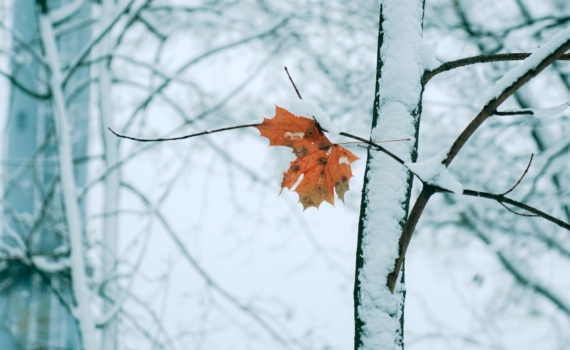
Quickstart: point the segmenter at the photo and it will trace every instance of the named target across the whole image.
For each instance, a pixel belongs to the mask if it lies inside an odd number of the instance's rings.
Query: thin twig
[[[375,147],[376,150],[384,152],[386,154],[401,164],[404,165],[405,162],[400,158],[394,154],[383,147],[375,143],[360,137],[350,134],[344,132],[340,132],[339,135],[340,135],[354,139],[358,140],[369,145],[370,146]]]
[[[209,131],[205,131],[193,134],[191,134],[179,137],[169,138],[145,139],[137,138],[119,134],[114,131],[109,127],[108,128],[112,133],[118,137],[132,140],[140,142],[155,142],[170,141],[181,140],[203,135],[205,135],[219,132],[237,129],[250,127],[254,127],[260,125],[259,123],[257,124],[250,124],[216,129]]]
[[[500,203],[506,203],[517,207],[532,213],[549,221],[569,231],[570,231],[570,224],[569,224],[550,215],[535,208],[520,202],[511,199],[501,194],[495,194],[484,192],[465,189],[464,188],[463,195],[492,199]]]
[[[374,143],[385,143],[396,142],[407,141],[411,140],[410,138],[406,138],[404,139],[387,140],[371,141]],[[343,143],[338,143],[339,145],[348,144],[359,144],[364,142],[341,142]]]
[[[51,93],[44,94],[34,91],[31,89],[26,87],[13,76],[2,71],[0,71],[0,75],[3,76],[11,82],[15,87],[19,89],[26,94],[27,94],[32,97],[41,100],[43,100],[51,98]]]
[[[260,125],[259,123],[257,124],[249,124],[230,127],[216,129],[209,131],[205,131],[193,134],[177,137],[171,138],[167,138],[145,139],[132,137],[125,135],[119,134],[113,130],[109,126],[108,128],[112,133],[118,137],[132,140],[140,142],[155,142],[172,141],[181,140],[204,135],[237,129],[250,127],[254,127]],[[403,165],[405,162],[400,158],[394,154],[383,147],[375,143],[354,135],[342,132],[338,135],[340,135],[354,139],[358,140],[369,145],[373,147],[377,150],[383,152],[395,160],[399,163]]]
[[[293,86],[300,100],[301,99],[302,99],[301,95],[294,82],[286,66],[284,68],[289,78],[289,79]]]
[[[502,116],[521,115],[534,115],[534,112],[531,110],[519,110],[517,111],[496,111],[492,114],[495,115]]]
[[[503,193],[502,194],[503,196],[506,195],[514,190],[520,183],[523,179],[524,177],[527,173],[529,169],[533,159],[534,154],[532,152],[528,163],[526,168],[521,176],[518,180],[510,189]]]
[[[219,47],[215,48],[192,59],[176,70],[171,77],[167,78],[146,97],[143,102],[138,105],[123,128],[124,131],[128,129],[136,116],[142,109],[146,108],[156,96],[170,84],[170,82],[175,80],[174,77],[181,75],[186,69],[209,57],[225,50],[228,50],[254,40],[266,37],[273,34],[290,20],[290,16],[286,18],[268,30]],[[281,46],[281,40],[275,48],[249,77],[215,106],[199,114],[194,120],[198,120],[218,109],[226,102],[240,91],[242,91],[244,86],[248,84],[251,79],[260,72],[262,67],[269,62],[269,59],[278,52]]]
[[[504,204],[505,203],[500,202],[498,203],[510,212],[516,215],[517,215],[525,217],[538,217],[538,215],[534,214],[525,214],[516,212],[511,209]]]

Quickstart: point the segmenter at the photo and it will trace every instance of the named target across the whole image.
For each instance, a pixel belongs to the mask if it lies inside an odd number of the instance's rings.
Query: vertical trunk
[[[103,240],[102,263],[103,275],[106,280],[104,291],[105,295],[110,299],[118,302],[113,278],[114,265],[116,260],[117,240],[117,218],[119,183],[119,170],[110,173],[105,180],[104,210],[106,213],[103,225]],[[99,87],[101,132],[105,149],[105,158],[107,169],[112,167],[118,162],[118,147],[117,138],[108,131],[107,127],[114,128],[113,124],[111,100],[111,74],[110,65],[111,59],[101,61],[99,68]],[[117,325],[116,319],[114,318],[105,324],[102,335],[101,350],[114,350],[116,347]],[[103,29],[107,26],[112,17],[113,7],[113,0],[103,0],[101,17]],[[100,55],[106,55],[111,53],[111,47],[110,34],[101,40]],[[103,309],[104,313],[110,312],[113,303],[106,302]]]
[[[89,302],[89,292],[83,254],[83,237],[82,232],[80,210],[76,194],[76,184],[73,165],[72,149],[68,116],[62,86],[62,77],[60,65],[60,61],[52,25],[48,12],[46,0],[38,0],[41,10],[39,17],[40,31],[40,37],[45,53],[46,59],[49,65],[50,73],[49,85],[52,95],[52,104],[54,115],[54,121],[57,140],[57,152],[61,187],[67,227],[71,248],[71,263],[72,291],[75,302],[74,313],[79,325],[82,347],[86,350],[95,349],[95,330],[93,317]]]
[[[398,240],[408,213],[412,181],[412,176],[406,169],[382,153],[374,151],[369,151],[366,167],[359,225],[354,296],[355,306],[355,349],[403,349],[403,315],[405,295],[403,272],[400,283],[392,294],[386,284],[388,274],[393,270],[395,259],[399,256]],[[407,162],[416,160],[422,89],[421,80],[424,70],[425,46],[421,40],[424,0],[383,0],[380,10],[376,90],[373,113],[371,140],[411,138],[411,142],[394,144],[389,148]]]
[[[58,167],[50,162],[57,154],[53,134],[53,115],[48,100],[37,100],[12,86],[11,92],[9,118],[7,126],[6,158],[11,160],[5,167],[8,185],[3,193],[6,205],[6,222],[8,227],[25,241],[30,242],[26,249],[28,255],[52,255],[68,246],[57,227],[63,216],[59,188],[53,184],[57,181]],[[39,272],[35,267],[15,261],[10,261],[7,268],[0,271],[2,286],[0,290],[0,316],[3,320],[0,332],[0,343],[3,350],[26,348],[79,348],[77,322],[51,288],[56,288],[66,301],[70,298],[71,288],[68,270],[51,273]],[[18,1],[7,1],[13,5],[14,31],[37,52],[39,44],[37,40],[38,26],[35,0]],[[35,91],[36,80],[45,72],[36,59],[13,63],[12,72]],[[56,41],[63,50],[63,56],[74,56],[91,31],[85,28],[57,36]],[[71,0],[51,1],[59,13],[66,12],[71,20],[78,20],[89,13],[89,6],[84,6],[80,9],[81,2],[77,1],[70,7]],[[86,155],[86,118],[74,118],[73,132],[82,135],[73,145],[74,157],[80,157]],[[68,109],[85,110],[90,102],[88,90],[75,93],[73,100],[68,102]],[[85,178],[85,165],[75,165],[74,169],[76,182],[81,186]],[[19,214],[25,213],[35,220],[32,227],[18,219]],[[28,57],[29,53],[15,41],[13,48],[22,57]],[[80,68],[73,80],[81,80],[89,68]],[[4,231],[0,237],[5,242],[10,240]],[[26,167],[26,163],[33,164],[35,167]],[[75,11],[64,11],[71,8]]]

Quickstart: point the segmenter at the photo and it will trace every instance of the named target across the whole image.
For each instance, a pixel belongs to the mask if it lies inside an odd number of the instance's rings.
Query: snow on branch
[[[485,97],[485,100],[490,100],[498,98],[502,94],[510,87],[514,85],[526,75],[537,70],[536,74],[531,75],[534,76],[540,72],[539,67],[547,62],[544,68],[554,61],[557,57],[549,60],[550,56],[556,55],[556,51],[562,51],[556,56],[560,56],[569,49],[568,44],[570,40],[570,27],[558,33],[546,43],[537,49],[518,66],[511,70],[495,83],[492,89],[488,91]]]
[[[511,95],[531,79],[537,75],[561,56],[570,48],[570,27],[556,34],[551,40],[540,47],[519,65],[510,71],[493,86],[486,94],[486,102],[480,112],[456,139],[451,148],[445,161],[445,165],[448,166],[471,136],[487,118],[495,113],[497,108]]]
[[[553,107],[543,108],[530,108],[511,110],[498,111],[493,114],[498,115],[516,115],[525,114],[532,115],[538,118],[546,118],[555,117],[561,114],[567,110],[570,105],[570,102],[567,102]]]
[[[450,191],[456,194],[463,194],[463,187],[461,183],[454,178],[443,163],[443,162],[447,157],[448,149],[446,148],[430,159],[422,162],[412,163],[405,163],[404,165],[425,183]]]
[[[436,75],[448,71],[458,68],[480,63],[504,62],[509,61],[521,61],[527,58],[532,54],[529,53],[500,53],[502,54],[486,55],[481,55],[469,57],[443,63],[435,69],[426,72],[422,80],[422,84],[424,85]],[[563,54],[556,60],[570,61],[570,54]]]
[[[561,31],[552,37],[550,41],[538,48],[519,65],[507,73],[504,77],[500,79],[486,95],[486,102],[478,114],[456,139],[452,145],[443,163],[444,166],[448,166],[473,134],[483,123],[489,117],[495,114],[498,107],[510,96],[526,83],[563,55],[570,47],[570,27]],[[437,187],[431,186],[424,186],[407,219],[399,239],[400,253],[395,262],[393,271],[388,275],[387,282],[390,291],[394,291],[400,269],[404,260],[404,256],[416,226],[430,198],[437,191]],[[483,197],[496,200],[501,203],[515,204],[522,208],[556,223],[562,227],[570,226],[562,221],[521,203],[508,199],[502,195],[484,194],[477,191],[464,190],[463,194]]]
[[[31,259],[35,267],[44,272],[50,273],[54,273],[69,269],[71,265],[69,257],[64,257],[54,258],[49,256],[39,255],[36,256],[32,256]]]

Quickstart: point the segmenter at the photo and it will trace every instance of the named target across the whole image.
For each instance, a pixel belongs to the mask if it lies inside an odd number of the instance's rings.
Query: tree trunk
[[[392,295],[386,284],[389,273],[393,271],[394,263],[399,253],[398,240],[408,213],[412,183],[412,176],[407,169],[380,152],[369,149],[364,180],[359,225],[354,296],[355,306],[355,349],[395,349],[404,347],[403,337],[405,292],[403,270],[400,282]],[[390,150],[408,162],[416,160],[422,90],[421,80],[425,67],[426,48],[421,37],[423,16],[424,0],[386,0],[381,3],[380,10],[376,88],[370,140],[409,138],[412,140],[391,145]]]
[[[70,249],[72,294],[75,303],[73,313],[77,320],[80,332],[81,348],[85,350],[95,350],[95,326],[90,304],[88,281],[85,270],[82,221],[80,211],[80,207],[77,200],[77,190],[73,164],[73,158],[71,132],[62,84],[63,80],[60,67],[61,63],[52,24],[45,1],[37,1],[42,8],[39,17],[40,37],[50,71],[49,84],[52,95],[52,106],[54,114],[55,133],[57,138],[57,151],[60,181],[63,200],[66,226],[69,235]]]

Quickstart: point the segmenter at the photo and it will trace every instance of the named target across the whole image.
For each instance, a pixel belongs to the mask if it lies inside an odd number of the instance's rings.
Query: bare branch
[[[531,110],[517,110],[515,111],[496,111],[495,110],[494,115],[502,116],[521,115],[534,115],[534,112]]]
[[[375,143],[360,137],[350,134],[344,132],[340,132],[339,135],[340,135],[354,139],[358,140],[369,145],[373,147],[377,150],[382,152],[386,154],[401,164],[404,165],[405,162],[400,158],[385,148]]]
[[[177,70],[174,75],[180,74],[193,65],[212,55],[241,45],[249,42],[272,34],[281,27],[285,25],[291,18],[287,17],[271,28],[265,31],[242,39],[213,49],[198,56],[187,62],[179,68]],[[168,77],[164,82],[151,92],[148,96],[135,110],[132,114],[130,119],[123,129],[125,132],[128,128],[133,118],[143,109],[150,104],[150,103],[156,95],[167,87],[173,79]],[[268,59],[266,59],[254,73],[256,75],[260,68],[267,63]],[[280,44],[276,46],[279,50]],[[243,87],[242,83],[239,87]],[[233,93],[229,95],[233,97]]]
[[[435,193],[435,187],[425,184],[421,192],[407,218],[398,242],[399,248],[399,254],[395,262],[394,270],[387,276],[387,286],[393,294],[398,279],[398,275],[404,261],[405,255],[415,228],[432,194]]]
[[[536,217],[539,215],[533,214],[526,214],[515,212],[515,211],[511,209],[503,203],[501,202],[498,203],[510,212],[516,215],[526,217]]]
[[[0,28],[3,28],[11,34],[12,38],[18,45],[31,54],[34,59],[45,68],[49,67],[49,65],[45,59],[31,47],[21,35],[16,31],[11,28],[6,26],[1,20],[0,22]]]
[[[513,191],[520,183],[524,177],[527,173],[529,169],[533,159],[534,154],[531,154],[528,164],[523,173],[516,183],[508,190],[506,192],[502,193],[503,196]]]
[[[535,208],[520,202],[508,198],[501,194],[494,194],[486,192],[477,191],[466,189],[463,190],[463,195],[478,197],[486,198],[495,200],[500,203],[506,203],[520,208],[532,213],[549,221],[569,231],[570,231],[570,224],[556,218],[546,213]]]
[[[422,84],[424,85],[436,75],[454,69],[470,65],[481,63],[501,62],[510,61],[519,61],[527,58],[532,54],[528,53],[503,53],[505,54],[484,55],[474,56],[447,62],[435,69],[431,71],[427,71],[422,78]],[[570,61],[570,54],[564,54],[555,60]]]
[[[2,71],[0,71],[0,75],[4,76],[6,78],[17,88],[26,94],[27,94],[32,97],[41,100],[45,100],[51,98],[51,93],[43,94],[40,93],[32,90],[26,87],[13,76]]]
[[[65,87],[70,78],[79,67],[85,58],[87,58],[90,52],[97,43],[106,35],[107,35],[114,26],[117,23],[124,13],[128,13],[131,7],[135,0],[130,0],[115,16],[103,30],[88,43],[84,46],[82,50],[75,59],[71,63],[67,68],[67,70],[63,76],[62,81],[62,87]]]

